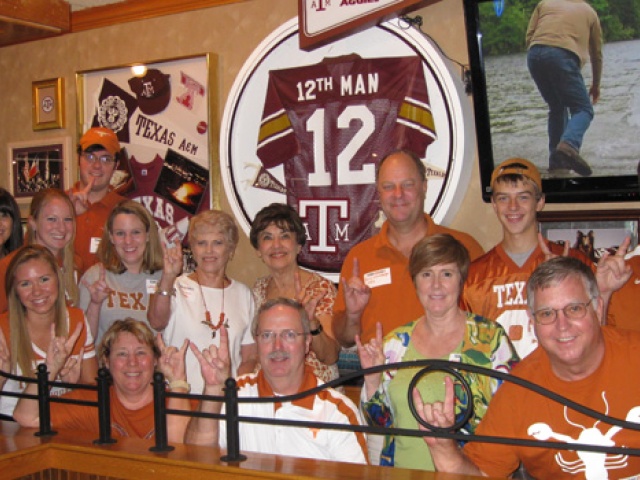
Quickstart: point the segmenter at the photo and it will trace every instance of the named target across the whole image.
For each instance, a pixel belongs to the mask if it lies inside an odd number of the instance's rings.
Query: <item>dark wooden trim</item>
[[[539,222],[558,222],[581,221],[596,221],[619,220],[633,220],[640,221],[640,209],[619,209],[614,210],[577,210],[555,211],[543,211],[538,213],[537,218]]]
[[[71,32],[76,32],[109,26],[117,24],[153,18],[157,17],[240,2],[246,0],[126,0],[125,2],[77,11],[71,14]]]

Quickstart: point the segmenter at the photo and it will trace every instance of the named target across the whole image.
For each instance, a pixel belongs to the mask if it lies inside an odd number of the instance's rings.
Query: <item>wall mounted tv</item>
[[[606,0],[597,4],[596,8],[607,8],[606,15],[599,11],[604,39],[602,47],[604,65],[599,100],[594,106],[595,116],[585,136],[580,154],[591,166],[594,172],[589,176],[581,176],[573,171],[559,174],[549,172],[549,145],[547,133],[548,108],[541,96],[528,70],[525,36],[530,16],[538,0],[463,0],[470,62],[471,84],[474,105],[483,199],[490,201],[490,176],[495,165],[510,157],[521,157],[531,160],[541,171],[547,202],[615,202],[640,200],[638,185],[638,163],[640,159],[640,10],[627,8],[628,0]],[[587,88],[591,85],[591,66],[588,62],[582,70]]]

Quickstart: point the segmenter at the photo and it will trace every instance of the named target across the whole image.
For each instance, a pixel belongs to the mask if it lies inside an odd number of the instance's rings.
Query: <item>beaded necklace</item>
[[[222,293],[222,297],[221,310],[218,322],[214,324],[211,317],[211,314],[207,306],[204,294],[202,289],[202,285],[200,281],[198,271],[196,270],[197,281],[199,288],[203,304],[205,311],[205,320],[200,322],[207,326],[211,329],[212,333],[212,339],[216,337],[217,332],[223,325],[225,328],[229,328],[227,319],[226,319],[224,311],[225,283],[227,279],[226,275],[223,276]]]

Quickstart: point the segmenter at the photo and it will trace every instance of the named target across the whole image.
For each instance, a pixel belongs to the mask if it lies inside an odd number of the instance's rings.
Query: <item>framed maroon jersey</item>
[[[310,240],[299,256],[301,265],[320,270],[338,270],[351,247],[372,235],[379,208],[374,185],[376,164],[389,151],[405,147],[422,157],[436,136],[421,59],[417,56],[364,59],[354,54],[335,58],[328,58],[314,65],[271,71],[267,90],[257,146],[257,154],[266,170],[284,163],[286,201],[297,210],[306,226]]]
[[[402,148],[414,151],[425,162],[429,184],[425,209],[437,222],[445,224],[456,212],[455,193],[461,181],[466,186],[473,161],[474,145],[464,140],[472,137],[473,127],[466,119],[471,117],[468,102],[459,102],[465,90],[458,76],[453,75],[436,48],[421,34],[390,22],[366,30],[308,52],[299,50],[297,21],[290,21],[264,40],[245,63],[229,95],[222,120],[220,152],[222,181],[238,222],[247,232],[256,213],[271,202],[286,202],[299,212],[307,232],[307,241],[299,257],[300,264],[335,281],[348,251],[356,244],[377,233],[383,221],[375,185],[375,170],[380,159],[392,150]]]

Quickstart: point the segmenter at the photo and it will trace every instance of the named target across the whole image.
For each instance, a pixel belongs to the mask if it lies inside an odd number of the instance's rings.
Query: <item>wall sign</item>
[[[287,202],[299,212],[307,228],[308,240],[299,258],[300,264],[336,281],[344,257],[353,245],[375,233],[382,223],[375,190],[375,168],[378,160],[390,150],[400,147],[416,150],[426,164],[429,178],[426,209],[437,222],[447,224],[456,213],[470,176],[474,153],[473,126],[468,123],[471,116],[461,82],[434,45],[415,29],[400,28],[397,21],[388,22],[308,52],[299,49],[297,19],[292,19],[275,31],[259,45],[243,66],[229,95],[222,120],[220,158],[223,183],[232,208],[241,227],[247,232],[256,213],[271,202]]]
[[[304,49],[317,45],[342,33],[352,31],[362,25],[371,25],[394,12],[410,7],[422,0],[299,0],[300,45]],[[434,3],[440,0],[434,0],[426,3]]]

